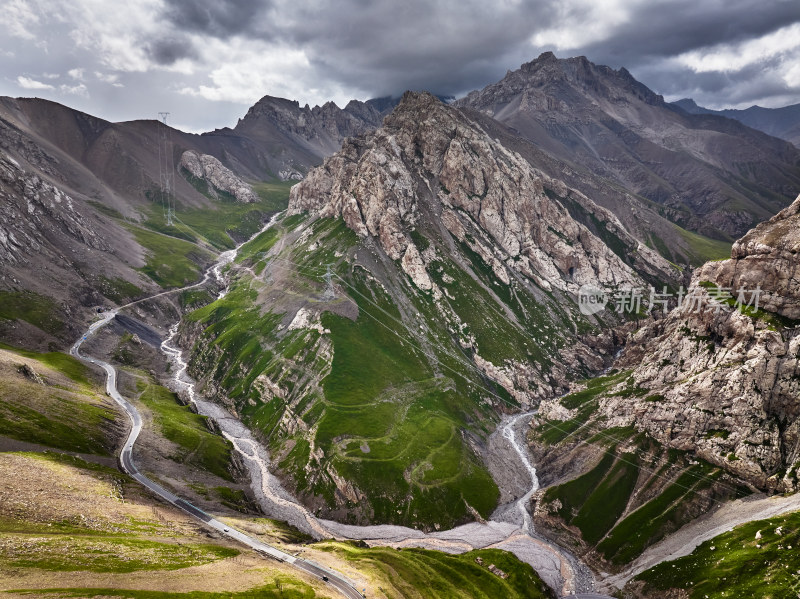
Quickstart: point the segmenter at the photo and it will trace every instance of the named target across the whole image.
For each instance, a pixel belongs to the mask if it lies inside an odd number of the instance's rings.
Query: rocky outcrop
[[[696,272],[683,303],[665,318],[634,333],[619,367],[634,369],[627,387],[636,391],[603,398],[600,403],[600,413],[609,426],[636,426],[670,447],[691,451],[763,489],[790,490],[797,489],[800,444],[800,335],[797,328],[800,303],[800,289],[797,279],[800,197],[795,203],[736,242],[730,260],[709,263]]]
[[[732,260],[706,264],[699,276],[706,280],[718,281],[735,290],[761,288],[760,304],[763,309],[793,320],[800,320],[800,200],[795,202],[766,223],[759,225],[734,244],[732,251]]]
[[[188,150],[181,155],[180,167],[187,171],[196,179],[207,183],[209,192],[216,196],[219,191],[234,197],[238,201],[244,203],[255,203],[259,199],[250,185],[243,181],[214,157],[206,154],[200,154],[192,150]]]
[[[30,257],[39,253],[42,246],[47,244],[48,229],[53,225],[79,242],[93,249],[107,251],[110,247],[93,229],[76,204],[73,198],[37,175],[24,170],[16,160],[0,153],[0,197],[3,201],[0,207],[0,213],[3,217],[0,223],[0,263],[11,264],[26,263]]]
[[[424,254],[413,244],[410,233],[424,212],[434,213],[454,239],[470,246],[490,264],[498,278],[507,282],[509,268],[527,277],[544,289],[554,288],[575,293],[583,283],[615,288],[640,283],[641,278],[595,235],[573,219],[561,203],[549,197],[544,189],[563,188],[563,193],[578,196],[583,204],[592,204],[586,197],[537,171],[521,157],[495,141],[459,111],[445,105],[431,95],[408,93],[380,130],[363,138],[347,140],[341,151],[329,159],[292,190],[289,212],[310,211],[319,216],[340,217],[361,237],[374,236],[392,260],[397,260],[421,290],[434,288],[424,268]],[[594,205],[593,209],[636,249],[638,245],[611,214]],[[637,248],[658,271],[669,272],[669,265],[645,247]],[[489,243],[481,243],[474,235],[477,229]]]

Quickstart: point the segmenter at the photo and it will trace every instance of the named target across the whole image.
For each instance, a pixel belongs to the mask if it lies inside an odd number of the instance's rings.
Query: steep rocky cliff
[[[258,197],[250,185],[243,181],[214,157],[206,154],[200,154],[192,150],[188,150],[181,155],[179,166],[184,169],[192,176],[194,181],[205,183],[208,191],[219,197],[218,191],[231,196],[237,201],[245,203],[253,203],[258,201]]]
[[[324,217],[341,217],[360,237],[375,236],[390,258],[398,261],[419,288],[439,294],[426,269],[421,250],[412,241],[410,233],[421,221],[440,222],[454,238],[467,244],[490,265],[499,279],[508,284],[510,270],[529,278],[545,290],[555,288],[575,294],[583,284],[621,287],[641,280],[624,259],[633,257],[633,265],[648,275],[670,281],[677,274],[666,261],[627,234],[616,218],[577,191],[537,171],[526,160],[491,138],[468,117],[427,94],[406,93],[398,108],[387,118],[382,129],[362,139],[348,140],[342,150],[291,190],[290,212],[309,211]],[[617,253],[598,237],[571,217],[558,198],[575,202],[592,213],[619,242]]]
[[[636,423],[667,446],[695,451],[699,456],[726,469],[763,489],[794,490],[797,486],[797,469],[800,456],[800,336],[797,327],[800,314],[800,281],[798,273],[800,242],[800,197],[792,205],[735,243],[730,260],[709,263],[695,273],[684,303],[667,317],[635,333],[619,367],[632,367],[635,384],[659,395],[656,400],[609,398],[601,402],[601,411],[611,425]]]
[[[689,288],[678,294],[681,304],[632,333],[611,374],[576,387],[571,395],[542,401],[530,437],[547,488],[538,499],[536,511],[539,528],[578,546],[604,570],[629,562],[650,545],[729,498],[746,495],[755,489],[771,492],[796,492],[800,457],[800,354],[798,265],[800,197],[793,204],[737,241],[728,260],[708,263],[695,272]],[[602,519],[597,516],[599,504],[605,505]]]

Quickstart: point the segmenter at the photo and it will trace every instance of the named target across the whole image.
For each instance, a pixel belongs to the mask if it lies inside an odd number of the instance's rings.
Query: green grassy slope
[[[289,189],[294,182],[263,182],[252,185],[261,201],[246,204],[227,198],[216,199],[208,195],[214,202],[211,208],[191,208],[179,205],[175,209],[175,218],[173,226],[168,226],[162,208],[154,204],[147,215],[145,226],[152,230],[196,243],[206,243],[218,250],[230,249],[240,242],[254,235],[261,227],[266,215],[284,210],[288,203]]]
[[[694,232],[678,228],[679,233],[686,240],[689,250],[689,254],[688,258],[691,265],[698,266],[703,264],[708,261],[721,260],[730,258],[732,244],[724,241],[711,239]]]
[[[70,356],[56,352],[39,354],[22,350],[0,349],[0,435],[23,441],[42,444],[59,449],[93,454],[108,455],[115,445],[110,432],[114,421],[119,416],[98,386],[90,384],[87,367]],[[41,379],[31,378],[31,371]]]
[[[162,287],[181,287],[199,279],[202,264],[210,262],[211,254],[193,243],[165,234],[130,225],[129,228],[134,235],[137,242],[147,250],[146,265],[139,270],[145,274]]]
[[[458,260],[449,258],[444,250],[431,266],[431,274],[445,292],[437,308],[430,293],[417,290],[395,264],[380,264],[363,267],[354,256],[364,245],[340,220],[322,219],[309,223],[303,215],[286,218],[242,248],[233,270],[238,278],[227,296],[187,315],[185,329],[198,336],[191,357],[192,372],[221,390],[237,404],[244,420],[264,438],[301,497],[319,504],[327,513],[354,522],[381,521],[426,527],[445,527],[492,513],[499,492],[469,439],[489,435],[498,419],[498,408],[517,409],[518,403],[503,389],[476,370],[470,352],[501,366],[512,360],[548,373],[552,357],[567,340],[562,330],[586,325],[545,292],[536,297],[520,283],[504,284],[465,243],[458,250]],[[288,329],[285,314],[294,305],[313,313],[324,307],[317,325]],[[335,300],[324,299],[326,265],[331,263],[338,291]],[[414,235],[421,248],[442,242],[417,230]],[[353,491],[343,496],[340,481],[352,482]],[[460,341],[471,338],[475,348],[465,351]],[[442,318],[442,309],[458,316]]]
[[[64,330],[65,324],[59,317],[59,310],[54,300],[48,297],[26,291],[21,292],[15,291],[0,291],[0,320],[22,320],[56,336]]]
[[[796,550],[800,542],[800,512],[745,524],[703,543],[689,555],[674,561],[664,562],[641,574],[634,580],[646,582],[644,589],[639,591],[638,597],[663,597],[668,589],[682,589],[689,599],[714,599],[752,597],[767,599],[781,599],[795,597],[800,593],[800,552]]]
[[[154,422],[164,437],[178,446],[178,453],[170,457],[176,462],[189,464],[216,475],[226,480],[233,481],[229,468],[232,448],[230,443],[222,437],[211,432],[206,425],[207,418],[191,411],[189,407],[180,404],[174,393],[163,387],[152,383],[143,383],[139,382],[141,392],[139,399],[153,414]]]
[[[616,568],[632,561],[647,548],[720,501],[748,494],[748,490],[731,483],[718,483],[723,473],[721,469],[674,450],[666,450],[652,438],[631,428],[609,428],[594,414],[601,395],[642,396],[648,391],[634,386],[627,370],[587,381],[584,389],[559,399],[564,408],[575,410],[575,417],[566,421],[539,419],[532,435],[534,443],[554,456],[592,446],[596,457],[574,478],[546,489],[542,502],[549,515],[541,523],[560,534],[566,533],[575,543],[594,548],[604,568]]]

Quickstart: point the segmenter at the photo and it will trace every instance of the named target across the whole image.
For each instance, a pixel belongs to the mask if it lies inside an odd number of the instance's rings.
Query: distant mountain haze
[[[773,136],[781,138],[791,142],[796,146],[800,147],[800,104],[796,104],[779,108],[766,108],[755,105],[745,109],[730,109],[714,110],[699,106],[692,99],[687,98],[671,103],[691,114],[713,114],[737,120],[748,126]]]

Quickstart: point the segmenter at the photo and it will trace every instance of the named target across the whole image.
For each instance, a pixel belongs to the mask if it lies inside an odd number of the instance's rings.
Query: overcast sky
[[[495,81],[548,49],[561,58],[582,55],[599,64],[626,68],[636,77],[669,100],[691,97],[705,107],[781,106],[800,102],[800,0],[446,0],[435,2],[412,0],[151,0],[0,0],[0,95],[45,97],[113,121],[155,117],[159,111],[170,111],[170,124],[193,132],[233,125],[263,95],[281,96],[313,105],[332,100],[342,107],[347,101],[420,89],[457,96]]]

